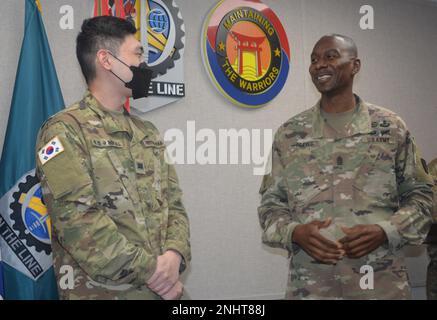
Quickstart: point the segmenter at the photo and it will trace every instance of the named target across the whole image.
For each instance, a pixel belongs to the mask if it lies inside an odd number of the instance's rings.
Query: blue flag
[[[49,216],[43,202],[40,184],[35,175],[35,143],[39,128],[48,118],[64,107],[63,99],[37,0],[25,0],[25,25],[24,34],[10,110],[8,124],[0,164],[0,244],[3,268],[4,299],[57,299],[57,289],[52,264],[50,235],[51,229]]]

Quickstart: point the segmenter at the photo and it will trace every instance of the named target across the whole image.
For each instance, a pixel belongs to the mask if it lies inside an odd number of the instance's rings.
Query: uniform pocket
[[[89,137],[88,143],[93,174],[93,183],[97,199],[99,206],[103,207],[110,216],[115,219],[133,217],[133,213],[138,202],[138,194],[134,185],[135,181],[132,173],[129,152],[123,146],[122,141],[108,138],[104,139],[98,136],[93,137]]]
[[[76,156],[72,154],[67,150],[54,159],[46,163],[42,168],[46,180],[54,199],[58,199],[62,197],[75,192],[85,186],[92,184],[92,181],[86,167],[83,165],[83,161]]]
[[[107,155],[112,165],[111,171],[108,175],[116,173],[115,176],[117,180],[116,181],[121,188],[121,192],[120,196],[125,198],[126,200],[131,201],[134,205],[138,204],[139,200],[138,193],[136,189],[135,182],[135,176],[133,170],[128,168],[132,166],[130,158],[125,156],[126,151],[122,149],[111,149],[107,151]],[[123,163],[127,161],[128,163]],[[117,185],[117,183],[114,184]]]
[[[353,183],[354,193],[354,200],[359,203],[362,202],[377,206],[396,206],[398,200],[397,193],[397,189],[395,169],[395,145],[388,140],[384,142],[370,142],[367,146],[367,151],[363,162],[357,173]]]
[[[321,152],[320,148],[313,147],[309,148],[296,148],[290,156],[289,161],[284,171],[286,175],[287,187],[288,185],[289,202],[292,206],[291,211],[297,215],[297,219],[306,222],[306,218],[301,217],[302,214],[310,216],[307,219],[319,219],[321,204],[324,200],[324,196],[323,192],[328,189],[327,176],[320,164],[320,160]]]
[[[159,211],[164,203],[163,198],[163,184],[165,181],[165,173],[162,167],[164,157],[165,145],[160,141],[152,140],[145,138],[142,143],[143,145],[142,155],[140,159],[136,159],[137,164],[137,177],[138,189],[140,196],[147,204],[152,211]],[[140,169],[144,166],[144,170]]]

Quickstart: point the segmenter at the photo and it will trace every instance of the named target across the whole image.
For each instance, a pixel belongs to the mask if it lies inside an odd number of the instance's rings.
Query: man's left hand
[[[347,257],[356,259],[364,256],[368,254],[376,249],[384,243],[388,239],[383,229],[378,225],[368,225],[356,225],[350,228],[342,227],[342,231],[347,235],[339,240],[343,245],[343,249],[345,250]]]

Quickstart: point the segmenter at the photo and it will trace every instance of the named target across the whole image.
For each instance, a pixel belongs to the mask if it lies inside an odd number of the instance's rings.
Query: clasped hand
[[[385,232],[379,225],[365,224],[356,225],[350,228],[342,226],[341,229],[346,235],[337,241],[332,241],[326,238],[320,233],[320,229],[327,228],[331,223],[333,219],[329,218],[325,220],[316,220],[309,223],[296,226],[293,233],[293,241],[297,244],[313,258],[320,262],[328,264],[335,264],[345,256],[349,258],[356,259],[364,256],[375,250],[384,243],[387,239]]]

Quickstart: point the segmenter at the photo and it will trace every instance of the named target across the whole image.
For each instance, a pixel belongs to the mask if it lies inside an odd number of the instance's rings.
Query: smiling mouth
[[[329,75],[325,74],[327,75],[322,75],[316,76],[316,80],[320,83],[324,83],[328,81],[332,78],[332,75]]]

